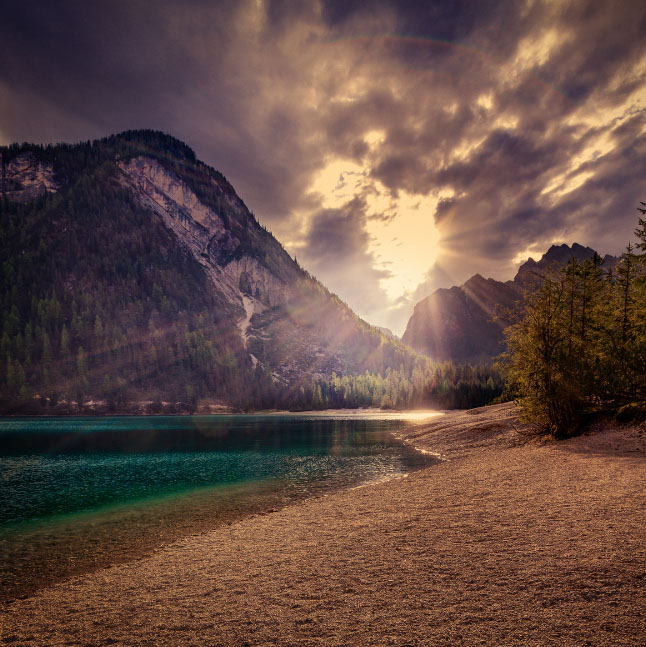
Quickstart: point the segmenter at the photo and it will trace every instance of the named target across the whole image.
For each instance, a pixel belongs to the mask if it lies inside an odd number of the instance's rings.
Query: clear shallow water
[[[139,555],[167,541],[251,514],[263,512],[297,500],[353,485],[395,477],[434,461],[396,442],[390,433],[418,414],[340,414],[182,417],[46,418],[0,420],[0,586],[5,600],[66,576]]]

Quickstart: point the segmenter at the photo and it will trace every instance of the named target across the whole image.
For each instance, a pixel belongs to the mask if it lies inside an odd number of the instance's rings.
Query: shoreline
[[[5,419],[48,418],[72,418],[95,417],[99,418],[112,417],[199,417],[245,415],[268,416],[280,415],[293,416],[357,415],[374,414],[388,414],[395,418],[398,414],[410,414],[427,413],[431,416],[447,412],[451,410],[422,408],[416,409],[402,409],[371,407],[365,407],[338,409],[300,410],[289,410],[273,409],[242,411],[222,406],[210,411],[178,412],[160,412],[154,413],[143,411],[140,407],[137,411],[125,412],[109,412],[101,410],[73,411],[69,409],[62,409],[60,413],[53,412],[39,413],[20,413],[0,414],[0,420]]]
[[[40,591],[75,577],[90,575],[100,570],[146,558],[161,549],[185,538],[210,532],[223,526],[237,523],[245,519],[267,514],[306,501],[333,495],[342,491],[372,485],[398,476],[374,480],[363,480],[331,486],[324,481],[313,483],[309,492],[292,491],[269,487],[263,482],[251,482],[213,488],[208,486],[179,494],[171,493],[166,496],[116,504],[93,510],[74,512],[54,518],[43,524],[8,526],[0,534],[0,546],[4,554],[0,564],[0,606],[31,597]],[[12,568],[10,564],[25,564],[26,553],[30,555],[30,572]],[[367,414],[367,409],[354,409],[350,418]],[[229,493],[220,502],[218,493],[224,487],[229,488]],[[334,416],[344,411],[329,410],[320,417]],[[109,533],[114,537],[107,540],[104,528],[119,526]],[[408,473],[429,467],[408,465]],[[407,454],[416,452],[398,439]],[[44,555],[36,547],[47,544],[48,550]],[[89,554],[88,543],[96,548]],[[369,412],[380,416],[380,409]],[[294,412],[294,417],[308,415]],[[436,412],[427,412],[431,416],[440,415]],[[397,433],[388,432],[394,439]]]
[[[141,559],[65,581],[0,610],[3,641],[22,644],[219,645],[405,645],[636,645],[643,638],[646,620],[643,593],[646,547],[643,536],[646,475],[644,425],[601,429],[582,437],[556,442],[525,435],[508,404],[492,408],[455,413],[409,429],[399,437],[419,449],[442,454],[444,462],[397,479],[295,503],[270,514],[258,515],[168,545]]]

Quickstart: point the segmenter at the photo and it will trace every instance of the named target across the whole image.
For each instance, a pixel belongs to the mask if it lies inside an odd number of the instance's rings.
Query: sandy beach
[[[15,645],[148,645],[242,646],[247,645],[416,645],[631,646],[646,645],[646,430],[643,424],[624,427],[599,426],[588,435],[556,443],[533,436],[530,429],[519,424],[512,404],[454,413],[406,430],[406,442],[443,458],[443,463],[395,480],[335,493],[185,538],[146,557],[71,579],[9,604],[0,611],[1,643]]]

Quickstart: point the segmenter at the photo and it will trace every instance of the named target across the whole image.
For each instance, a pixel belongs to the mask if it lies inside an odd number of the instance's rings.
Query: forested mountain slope
[[[130,131],[103,139],[74,145],[39,146],[26,144],[1,147],[0,249],[2,261],[0,277],[0,352],[1,356],[0,389],[3,410],[10,411],[37,400],[44,406],[102,401],[108,410],[126,410],[133,401],[167,402],[183,411],[204,399],[238,407],[305,406],[311,399],[311,380],[331,379],[334,374],[384,373],[388,369],[410,373],[418,359],[410,349],[364,322],[290,258],[277,240],[257,222],[222,174],[197,160],[192,150],[178,140],[157,131]]]

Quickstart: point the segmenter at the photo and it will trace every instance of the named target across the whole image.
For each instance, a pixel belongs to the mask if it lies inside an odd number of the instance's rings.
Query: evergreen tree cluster
[[[28,403],[37,395],[51,403],[71,401],[81,404],[91,397],[106,400],[111,410],[123,409],[129,401],[152,393],[154,398],[189,403],[208,393],[228,398],[233,364],[241,350],[240,339],[229,323],[230,311],[211,294],[202,268],[178,248],[160,221],[134,203],[130,193],[120,188],[107,173],[91,179],[82,174],[68,191],[25,204],[3,202],[0,208],[0,248],[3,260],[0,278],[1,327],[0,332],[0,394],[5,406]]]
[[[303,389],[301,393],[307,408],[319,409],[332,408],[378,407],[385,409],[402,409],[426,407],[443,409],[470,408],[486,405],[501,394],[504,386],[500,375],[487,365],[455,365],[450,362],[437,363],[424,357],[416,361],[412,371],[387,369],[384,373],[367,373],[356,376],[341,376],[333,375],[331,379],[322,378],[313,380],[309,390]],[[294,405],[299,406],[298,397]]]
[[[640,219],[636,233],[638,240],[636,245],[629,244],[615,270],[604,270],[602,260],[598,255],[586,262],[570,261],[564,269],[541,275],[538,290],[525,295],[521,319],[507,330],[507,351],[503,356],[501,364],[512,391],[521,405],[526,419],[538,422],[558,438],[576,433],[590,416],[602,412],[617,414],[624,417],[646,413],[646,221]]]

